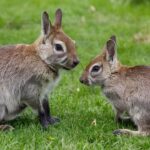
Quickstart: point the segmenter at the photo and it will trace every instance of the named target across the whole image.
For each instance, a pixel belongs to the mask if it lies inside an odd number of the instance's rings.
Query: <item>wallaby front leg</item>
[[[123,113],[124,112],[118,109],[115,109],[116,112],[115,119],[116,122],[122,122],[122,117],[121,117]]]
[[[47,124],[52,124],[52,125],[60,121],[59,118],[55,117],[52,117],[50,111],[49,102],[48,101],[48,97],[47,96],[42,100],[42,104],[40,105],[42,105],[40,109],[39,110],[39,118],[41,123],[43,127],[47,127],[49,125]]]
[[[56,117],[51,116],[50,108],[48,100],[48,99],[47,95],[46,97],[43,101],[43,109],[45,110],[47,121],[50,123],[48,124],[52,124],[52,125],[56,123],[60,122],[60,119]]]
[[[125,112],[118,110],[116,110],[116,114],[115,119],[116,122],[131,123],[132,122],[133,124],[133,122],[130,116],[124,116],[123,112],[124,113]]]
[[[41,109],[39,109],[39,120],[41,124],[44,128],[47,128],[49,123],[47,119],[47,117],[45,111]]]
[[[4,120],[4,119],[8,114],[8,113],[7,109],[5,105],[0,105],[0,122]],[[0,131],[8,131],[9,129],[9,131],[14,129],[11,125],[5,124],[1,124],[0,127]]]

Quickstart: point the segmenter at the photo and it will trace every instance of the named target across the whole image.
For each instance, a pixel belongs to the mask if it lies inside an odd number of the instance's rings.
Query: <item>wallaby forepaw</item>
[[[56,117],[49,117],[48,120],[49,124],[53,125],[60,122],[60,119]]]
[[[10,125],[0,125],[0,131],[10,131],[14,130],[14,127]]]
[[[48,117],[48,118],[41,121],[41,123],[44,128],[48,128],[49,124],[52,125],[53,125],[60,122],[60,119],[56,117]]]
[[[113,132],[114,135],[120,135],[124,133],[119,129],[115,130]]]
[[[112,132],[114,133],[112,134],[117,135],[124,135],[122,134],[127,135],[132,135],[134,133],[132,132],[137,132],[137,131],[133,131],[126,129],[118,129]]]

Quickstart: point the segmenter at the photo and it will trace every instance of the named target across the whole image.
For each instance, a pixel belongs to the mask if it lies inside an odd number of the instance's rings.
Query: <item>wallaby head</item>
[[[103,85],[104,81],[108,78],[109,78],[111,74],[118,70],[120,65],[118,60],[117,59],[116,42],[116,38],[115,36],[111,36],[109,40],[107,42],[103,52],[101,55],[99,55],[88,64],[83,73],[80,79],[80,82],[87,85]]]
[[[41,36],[36,42],[38,53],[42,60],[52,68],[54,69],[58,69],[63,68],[67,70],[69,70],[75,67],[79,62],[79,60],[77,56],[76,51],[75,41],[74,41],[67,35],[63,32],[62,27],[62,13],[61,9],[57,9],[55,15],[55,23],[52,25],[51,21],[49,20],[49,16],[47,12],[43,12],[42,17],[42,34]]]

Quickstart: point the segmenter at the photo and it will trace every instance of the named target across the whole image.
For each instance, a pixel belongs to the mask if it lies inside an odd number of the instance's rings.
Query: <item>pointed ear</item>
[[[112,40],[116,43],[116,37],[117,36],[113,35],[109,38]]]
[[[62,10],[61,9],[57,9],[55,15],[55,24],[54,24],[57,28],[61,28],[62,20]]]
[[[111,39],[107,41],[106,46],[106,60],[110,62],[112,62],[116,59],[117,55],[116,48],[116,37],[115,36],[111,36],[110,38]]]
[[[45,11],[42,13],[42,20],[41,18],[42,26],[42,32],[44,36],[48,36],[50,33],[51,23],[50,22],[48,13]]]

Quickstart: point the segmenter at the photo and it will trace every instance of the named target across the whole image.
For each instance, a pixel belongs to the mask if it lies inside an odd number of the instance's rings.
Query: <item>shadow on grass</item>
[[[16,119],[6,122],[6,124],[9,124],[13,126],[14,127],[20,128],[18,127],[21,126],[27,128],[28,127],[29,128],[31,126],[35,125],[36,126],[39,122],[37,118],[36,117],[32,118],[27,115],[21,115],[16,118]]]
[[[11,125],[15,128],[14,133],[19,132],[23,132],[23,133],[27,132],[31,132],[33,131],[37,133],[37,134],[41,133],[42,134],[44,133],[49,134],[49,133],[53,136],[58,138],[59,139],[64,136],[69,137],[71,136],[74,140],[78,139],[79,136],[81,140],[85,140],[89,143],[93,143],[97,141],[101,141],[103,139],[107,140],[108,136],[112,136],[113,137],[117,140],[113,134],[112,132],[116,129],[121,128],[126,128],[135,130],[136,129],[133,124],[132,122],[123,122],[119,123],[119,124],[115,122],[113,116],[108,113],[102,114],[103,113],[89,112],[71,112],[67,113],[63,113],[61,117],[60,116],[61,121],[59,124],[50,126],[46,129],[43,129],[39,122],[38,118],[34,115],[28,114],[24,114],[13,120],[6,123]],[[92,124],[92,123],[94,119],[96,120],[96,124]]]

